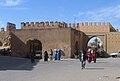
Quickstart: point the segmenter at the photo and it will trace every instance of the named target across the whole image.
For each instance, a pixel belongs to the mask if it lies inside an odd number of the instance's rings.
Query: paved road
[[[57,61],[45,62],[44,64],[43,60],[39,61],[35,61],[37,62],[33,64],[31,64],[29,59],[20,58],[10,57],[6,57],[0,56],[0,81],[120,81],[120,58],[109,58],[97,59],[97,63],[87,63],[86,68],[82,70],[80,66],[80,64],[79,60],[73,59],[62,59],[61,61]]]

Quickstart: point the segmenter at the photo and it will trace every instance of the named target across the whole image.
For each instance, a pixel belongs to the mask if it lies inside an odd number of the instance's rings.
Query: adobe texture
[[[62,51],[62,57],[67,58],[74,57],[75,52],[80,50],[81,49],[87,49],[87,43],[90,38],[95,36],[100,38],[103,42],[103,46],[105,51],[109,53],[113,51],[118,50],[118,48],[117,47],[112,49],[110,48],[111,44],[109,41],[109,40],[111,36],[111,32],[113,32],[115,33],[114,37],[116,34],[119,35],[119,32],[116,32],[116,31],[109,22],[105,23],[103,21],[102,25],[101,22],[95,23],[97,22],[90,22],[88,25],[88,22],[83,23],[83,22],[75,24],[74,23],[72,24],[70,23],[68,24],[64,22],[56,22],[50,21],[52,22],[30,22],[32,23],[26,22],[21,22],[21,29],[16,29],[16,28],[15,24],[9,23],[7,23],[7,31],[3,33],[3,31],[0,32],[0,44],[2,47],[3,43],[3,38],[7,35],[11,37],[10,41],[10,45],[11,51],[13,56],[28,57],[30,56],[31,52],[33,52],[37,50],[41,50],[42,52],[47,51],[48,51],[49,53],[50,49],[55,49],[60,48]],[[114,41],[120,41],[115,39]],[[120,42],[118,42],[119,45]]]
[[[60,48],[62,51],[63,57],[66,58],[70,57],[74,57],[74,51],[79,50],[81,48],[86,47],[82,45],[84,44],[83,42],[80,46],[80,41],[81,37],[84,37],[84,33],[77,30],[71,27],[67,27],[69,26],[64,22],[60,23],[61,22],[36,22],[34,25],[34,22],[31,22],[30,25],[27,21],[26,23],[22,22],[21,25],[21,29],[15,29],[17,30],[10,35],[12,35],[11,44],[11,49],[14,56],[17,56],[26,57],[30,56],[30,53],[36,50],[39,50],[39,49],[37,49],[37,45],[38,47],[40,44],[40,51],[41,49],[43,53],[45,51],[47,50],[49,53],[50,49],[55,49]],[[31,47],[29,41],[33,41],[34,43],[34,44],[31,43],[32,46]],[[36,45],[35,46],[35,41],[36,41]],[[38,41],[40,42],[37,42]]]

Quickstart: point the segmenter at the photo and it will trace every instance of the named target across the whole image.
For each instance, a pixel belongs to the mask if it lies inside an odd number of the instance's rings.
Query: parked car
[[[35,59],[42,59],[42,51],[35,51]]]
[[[120,57],[120,52],[116,53],[118,52],[114,53],[111,53],[110,56],[113,57]]]

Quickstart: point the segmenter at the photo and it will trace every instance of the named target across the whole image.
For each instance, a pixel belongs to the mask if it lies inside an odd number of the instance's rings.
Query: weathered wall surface
[[[74,56],[76,52],[76,51],[80,49],[80,32],[74,29],[72,29],[71,32],[71,54],[72,56],[70,57],[74,57]]]
[[[75,57],[74,56],[77,50],[78,55],[80,52],[80,50],[86,50],[87,49],[86,44],[88,37],[85,33],[74,29],[72,29],[71,32],[71,50],[72,48],[71,53],[71,57]]]
[[[84,32],[80,32],[80,49],[82,49],[83,51],[83,49],[87,51],[87,43],[89,38],[88,35],[87,36]]]
[[[70,38],[72,37],[70,37],[71,33],[70,35],[71,28],[47,28],[45,29],[29,29],[25,30],[27,29],[16,30],[16,31],[17,32],[13,33],[12,38],[12,52],[16,55],[24,56],[28,53],[27,48],[27,44],[26,46],[27,41],[36,39],[40,41],[42,44],[42,51],[44,52],[45,50],[49,51],[48,50],[57,48],[61,48],[65,55],[64,57],[70,57],[71,48],[70,43],[71,43],[70,40],[71,42]]]
[[[2,46],[5,41],[6,37],[10,34],[7,32],[0,32],[0,46]]]
[[[9,35],[10,32],[11,34],[11,47],[13,55],[16,56],[26,57],[26,56],[30,55],[28,48],[29,49],[27,42],[31,40],[35,40],[35,39],[41,42],[42,46],[42,51],[44,52],[45,50],[50,51],[50,49],[61,48],[65,56],[63,57],[74,57],[74,54],[76,50],[84,49],[88,49],[85,47],[88,45],[86,45],[89,38],[87,37],[94,36],[98,37],[102,40],[104,49],[106,51],[109,53],[109,52],[118,51],[120,47],[115,45],[119,45],[119,38],[118,40],[120,33],[118,32],[116,32],[116,31],[109,22],[105,23],[97,22],[99,23],[93,22],[89,22],[91,23],[86,22],[82,22],[75,24],[76,23],[70,24],[72,23],[68,24],[64,22],[60,23],[62,22],[30,22],[32,23],[26,22],[27,23],[22,22],[21,25],[21,29],[17,29],[16,31],[16,25],[11,23],[7,23],[7,32],[0,32],[0,46],[3,44],[5,37]],[[112,43],[111,41],[112,39]]]
[[[107,52],[109,53],[116,52],[120,51],[120,32],[111,32],[107,34]]]
[[[100,33],[105,32],[115,32],[116,31],[112,26],[110,23],[111,22],[104,23],[106,22],[100,23],[102,22],[97,22],[99,23],[95,22],[94,23],[92,22],[88,23],[88,22],[83,23],[82,21],[79,25],[78,29],[81,31],[86,32],[94,32],[92,33],[96,32],[100,32],[98,33],[102,32]]]

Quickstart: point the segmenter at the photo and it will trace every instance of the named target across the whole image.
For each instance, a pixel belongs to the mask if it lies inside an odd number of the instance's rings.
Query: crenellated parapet
[[[95,32],[95,31],[99,32],[101,29],[101,32],[104,32],[115,31],[110,23],[111,22],[104,23],[106,22],[87,22],[73,23],[68,23],[68,24],[64,22],[60,22],[56,21],[56,22],[51,21],[49,22],[29,22],[31,23],[27,22],[21,22],[21,27],[22,29],[26,29],[41,28],[65,28],[69,27],[74,28],[81,31],[88,32]]]
[[[116,31],[110,23],[111,22],[82,22],[78,23],[72,23],[74,24],[70,23],[69,22],[68,27],[71,27],[76,29],[80,31],[87,32],[115,32]]]
[[[40,28],[38,27],[46,28],[50,28],[48,27],[53,28],[59,28],[72,27],[100,27],[101,25],[101,27],[105,26],[103,27],[108,26],[110,26],[110,24],[108,21],[107,23],[103,22],[86,22],[74,23],[70,23],[68,24],[64,22],[59,22],[55,21],[57,22],[49,21],[51,22],[29,22],[31,23],[27,22],[21,22],[21,28],[25,29],[26,28],[38,28],[36,27]]]
[[[68,27],[101,27],[99,26],[103,27],[110,26],[110,23],[108,21],[107,23],[103,22],[82,22],[78,23],[70,23],[69,22]]]
[[[2,27],[0,32],[5,32],[4,27]]]
[[[111,26],[110,22],[88,22],[90,23],[86,22],[80,22],[79,25],[78,30],[85,32],[108,32],[115,31],[117,30],[113,29],[112,24]]]
[[[103,26],[101,27],[105,26],[109,26],[110,23],[108,21],[107,23],[103,22],[80,22],[79,25],[81,27],[96,27]]]
[[[67,23],[63,22],[59,22],[55,21],[57,22],[49,21],[51,22],[29,22],[31,23],[27,22],[21,22],[21,28],[24,29],[38,28],[63,28],[67,27]]]
[[[16,25],[13,23],[7,22],[7,31],[10,32],[14,32],[16,29]]]

